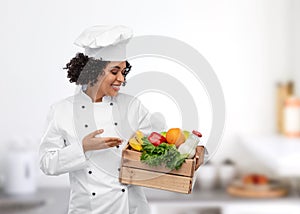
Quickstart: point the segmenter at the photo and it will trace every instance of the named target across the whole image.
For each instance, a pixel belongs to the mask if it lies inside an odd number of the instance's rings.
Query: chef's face
[[[119,89],[120,91],[120,87],[125,80],[124,74],[126,74],[126,63],[127,62],[123,61],[121,62],[110,62],[104,69],[104,70],[103,74],[99,75],[97,84],[98,83],[99,83],[98,87],[98,94],[100,94],[104,96],[117,96]]]

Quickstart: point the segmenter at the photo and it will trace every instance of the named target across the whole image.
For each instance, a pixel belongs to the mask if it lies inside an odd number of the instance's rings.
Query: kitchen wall
[[[194,45],[198,47],[207,58],[214,68],[222,84],[225,95],[227,110],[226,129],[221,146],[215,157],[216,162],[220,161],[226,157],[230,157],[240,164],[242,171],[250,171],[267,172],[262,163],[258,163],[244,151],[241,142],[241,138],[254,135],[269,135],[274,133],[276,121],[275,115],[275,86],[277,81],[286,81],[293,78],[293,62],[292,58],[294,49],[294,45],[292,42],[293,33],[292,26],[292,6],[290,1],[220,1],[197,6],[191,3],[190,8],[194,12],[190,12],[194,18],[189,29],[197,27],[197,34],[192,36]]]
[[[298,22],[300,9],[298,0],[236,0],[186,1],[172,0],[143,2],[136,0],[128,2],[122,1],[61,1],[55,0],[46,2],[34,0],[24,1],[11,0],[0,3],[0,26],[2,27],[0,45],[3,49],[0,53],[2,68],[0,82],[2,102],[0,115],[1,121],[0,140],[1,146],[1,157],[7,149],[7,144],[11,143],[16,137],[21,138],[33,143],[36,149],[42,132],[47,112],[51,104],[73,93],[75,88],[69,83],[62,68],[75,53],[79,51],[72,43],[76,37],[85,27],[97,24],[122,24],[131,26],[137,35],[146,35],[150,34],[170,36],[186,42],[195,48],[208,60],[218,77],[223,88],[226,102],[226,128],[221,145],[211,161],[219,162],[228,157],[238,162],[241,167],[248,170],[266,170],[262,167],[258,169],[252,159],[240,145],[241,138],[250,135],[267,135],[275,132],[275,85],[277,81],[284,81],[295,78],[300,79],[299,72],[300,65],[296,58],[300,52],[299,39],[300,30]],[[50,178],[39,173],[39,185],[67,185],[67,176],[61,176],[57,178]],[[3,163],[0,169],[3,175]],[[298,81],[298,95],[300,82]]]
[[[294,78],[296,82],[296,94],[299,98],[300,94],[300,59],[299,61],[300,53],[300,22],[299,24],[300,16],[300,12],[299,14],[300,6],[300,1],[296,0],[293,0],[292,3],[292,9],[293,7],[292,14],[292,25],[293,39],[292,37],[293,45],[293,65],[292,69]]]

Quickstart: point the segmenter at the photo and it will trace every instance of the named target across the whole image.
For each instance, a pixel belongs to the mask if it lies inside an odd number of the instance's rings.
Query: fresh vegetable
[[[135,138],[131,138],[129,141],[129,145],[135,150],[137,151],[141,151],[142,150],[142,146]]]
[[[164,142],[167,142],[166,138],[164,137],[160,134],[156,132],[152,132],[148,137],[149,142],[151,143],[155,146],[157,146]]]
[[[181,129],[179,128],[172,128],[168,130],[166,134],[166,139],[169,144],[176,144],[174,145],[178,148],[183,142],[184,144],[185,138],[185,137]]]
[[[164,137],[166,137],[166,133],[168,132],[161,132],[160,134]]]
[[[145,136],[144,135],[141,131],[136,131],[135,135],[131,138],[129,140],[129,144],[133,149],[137,151],[141,151],[142,150],[142,146],[143,140],[141,139]]]
[[[135,136],[136,140],[141,144],[143,143],[142,137],[143,139],[144,135],[141,131],[137,130],[139,131],[136,131]]]
[[[184,129],[183,133],[185,137],[185,140],[189,137],[190,133],[189,131],[185,130]]]
[[[147,164],[150,166],[164,166],[172,170],[174,169],[178,170],[182,165],[187,157],[187,155],[181,155],[177,150],[175,145],[171,145],[166,143],[161,143],[160,145],[156,146],[155,146],[151,143],[149,141],[145,136],[143,139],[144,143],[142,144],[143,152],[140,159],[142,162]]]

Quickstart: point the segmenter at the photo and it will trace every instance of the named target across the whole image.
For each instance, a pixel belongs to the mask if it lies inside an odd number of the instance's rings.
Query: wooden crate
[[[183,164],[179,170],[171,170],[165,167],[158,166],[156,167],[151,167],[145,164],[140,161],[141,152],[136,151],[131,149],[131,148],[128,144],[122,152],[122,160],[120,174],[119,179],[121,183],[126,184],[130,184],[153,188],[183,193],[187,194],[191,193],[192,189],[193,178],[195,170],[196,159],[187,159]],[[199,158],[202,165],[204,156],[204,148],[202,150]]]

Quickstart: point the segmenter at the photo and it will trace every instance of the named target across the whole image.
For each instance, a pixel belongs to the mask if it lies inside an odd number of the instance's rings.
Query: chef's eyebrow
[[[116,68],[120,69],[120,67],[118,66],[114,66],[110,68]]]
[[[111,69],[118,68],[116,69],[121,69],[121,67],[119,66],[115,66],[111,67]],[[127,68],[125,66],[125,68],[123,70]]]

